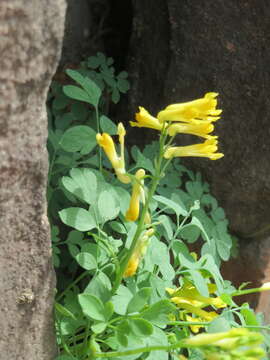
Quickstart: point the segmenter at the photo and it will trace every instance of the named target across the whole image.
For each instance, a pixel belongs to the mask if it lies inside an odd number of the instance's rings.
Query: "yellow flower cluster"
[[[126,184],[131,183],[132,177],[127,174],[125,169],[124,148],[124,138],[126,134],[125,128],[122,123],[118,123],[118,134],[120,146],[120,157],[117,153],[114,142],[112,138],[109,134],[105,133],[101,134],[99,132],[96,136],[97,142],[103,149],[111,163],[114,170],[119,181]],[[131,221],[136,221],[139,215],[140,201],[144,202],[145,198],[143,184],[143,179],[145,175],[145,171],[143,169],[139,169],[136,173],[133,180],[132,189],[132,193],[129,208],[126,214],[126,220]],[[147,213],[145,222],[149,224],[149,216]]]
[[[139,113],[136,114],[136,122],[130,122],[131,126],[151,128],[160,131],[165,128],[169,136],[174,136],[180,133],[198,136],[206,139],[204,143],[181,147],[168,147],[164,154],[165,158],[193,156],[194,157],[207,157],[213,160],[223,157],[223,153],[217,153],[217,136],[210,135],[214,129],[213,121],[214,122],[218,120],[222,110],[216,109],[218,93],[211,92],[206,94],[203,98],[184,103],[173,104],[168,106],[157,114],[157,117],[153,117],[147,110],[142,107],[139,107]]]
[[[171,301],[176,304],[178,308],[183,310],[181,313],[181,317],[188,321],[193,322],[205,322],[211,321],[219,315],[214,311],[209,312],[201,309],[208,306],[213,306],[216,308],[223,308],[227,306],[220,297],[205,297],[201,295],[193,284],[187,280],[184,280],[183,286],[178,289],[174,289],[168,288],[166,290],[171,297]],[[210,295],[216,291],[216,284],[208,284],[208,288]],[[196,334],[203,325],[191,325],[190,328]],[[198,317],[193,317],[188,314],[196,315]]]

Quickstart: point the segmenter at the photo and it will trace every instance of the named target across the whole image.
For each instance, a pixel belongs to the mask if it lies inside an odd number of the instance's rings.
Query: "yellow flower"
[[[191,323],[194,322],[202,322],[204,321],[200,318],[195,318],[186,314],[185,316],[185,320],[191,322]],[[201,328],[205,326],[203,325],[190,325],[190,328],[193,333],[198,333]]]
[[[143,183],[144,183],[143,178],[145,176],[145,172],[143,169],[139,169],[136,173],[135,176],[135,180],[133,184],[131,198],[129,208],[127,211],[125,216],[127,221],[135,221],[138,219],[140,206],[140,199],[145,197],[144,196]]]
[[[180,288],[175,290],[167,287],[166,291],[172,296],[171,300],[177,304],[179,303],[186,302],[194,306],[201,307],[205,307],[210,305],[219,308],[223,308],[228,305],[219,297],[206,297],[201,295],[193,284],[189,281],[185,281],[184,285]],[[216,290],[215,284],[208,284],[208,289],[211,294]]]
[[[130,259],[123,275],[125,277],[129,277],[133,276],[136,272],[139,264],[140,259],[138,255],[134,253],[133,253]]]
[[[227,306],[219,297],[206,297],[201,295],[193,284],[185,279],[184,285],[178,289],[165,288],[171,297],[171,301],[176,304],[179,309],[185,310],[180,316],[188,321],[193,322],[213,321],[212,320],[219,315],[215,311],[209,312],[201,309],[210,305],[219,308],[223,308]],[[190,325],[191,330],[196,334],[203,325]],[[210,294],[216,291],[216,284],[208,284],[208,289]],[[196,317],[192,317],[188,314],[196,315]]]
[[[150,228],[142,234],[138,240],[137,244],[130,258],[124,273],[123,276],[125,277],[129,277],[133,276],[136,272],[140,261],[143,256],[145,255],[150,238],[154,233],[154,229]]]
[[[180,123],[174,123],[168,127],[168,133],[170,136],[174,136],[179,133],[190,134],[206,138],[214,138],[213,136],[209,135],[214,129],[214,125],[209,121],[201,122],[193,121],[189,123],[184,123],[178,122]]]
[[[202,319],[207,321],[211,321],[219,315],[215,312],[214,311],[210,312],[204,310],[200,308],[195,305],[192,305],[190,301],[184,300],[180,301],[177,299],[172,298],[171,301],[176,304],[178,305],[176,306],[187,311],[187,313],[191,313],[196,315]]]
[[[239,355],[249,355],[248,353],[252,352],[252,348],[256,345],[260,345],[263,341],[263,335],[257,332],[252,332],[245,328],[234,328],[224,332],[203,334],[199,334],[191,338],[185,339],[184,342],[188,345],[199,347],[207,346],[208,350],[210,350],[209,346],[218,347],[227,351],[232,351],[232,354],[236,355],[237,351],[235,351],[238,347],[247,346],[251,346],[251,349],[246,349],[238,353]],[[243,359],[251,359],[253,358],[243,357]],[[234,359],[239,358],[237,357],[233,357]],[[214,347],[212,351],[215,351]]]
[[[167,160],[173,157],[207,157],[211,159],[211,160],[215,160],[220,158],[224,156],[222,153],[216,153],[217,149],[217,140],[214,138],[210,138],[212,139],[207,139],[204,143],[180,147],[169,147],[165,152],[164,156]]]
[[[150,128],[161,131],[163,127],[163,124],[159,122],[159,120],[151,115],[147,110],[142,107],[139,107],[140,112],[136,113],[136,118],[137,122],[130,122],[131,126],[136,127],[143,127]]]
[[[112,138],[109,134],[105,133],[101,134],[99,133],[95,136],[98,143],[104,150],[113,167],[118,179],[123,183],[127,184],[131,182],[130,178],[127,174],[125,169],[124,150],[124,137],[126,133],[123,124],[119,122],[118,127],[118,134],[120,146],[120,155],[119,157],[116,151],[114,142]]]
[[[202,98],[188,102],[176,104],[169,105],[163,110],[158,113],[157,117],[160,122],[169,121],[174,121],[189,122],[196,119],[205,121],[215,121],[219,119],[218,115],[220,115],[223,110],[216,109],[217,103],[216,97],[218,96],[218,93],[212,92],[205,94],[204,98]]]

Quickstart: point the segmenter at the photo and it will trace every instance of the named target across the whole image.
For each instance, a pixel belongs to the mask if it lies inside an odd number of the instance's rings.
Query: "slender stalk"
[[[122,281],[125,270],[135,248],[138,242],[140,236],[145,226],[144,222],[149,206],[151,200],[155,192],[159,182],[160,178],[163,158],[164,148],[165,143],[166,139],[166,134],[164,130],[161,134],[159,146],[159,152],[158,157],[156,163],[155,173],[152,180],[151,186],[141,213],[137,228],[135,234],[128,252],[122,261],[119,272],[116,276],[116,278],[111,294],[114,295],[119,287]]]
[[[269,289],[264,289],[261,287],[257,288],[255,288],[242,290],[238,290],[231,294],[231,296],[240,296],[248,294],[260,292],[265,291],[269,291]]]
[[[88,270],[84,272],[75,280],[60,294],[56,297],[56,301],[59,301],[71,288],[86,276],[89,274],[89,270]]]
[[[187,344],[183,341],[179,341],[171,345],[165,346],[161,345],[151,346],[142,347],[140,348],[123,351],[103,352],[105,353],[95,352],[94,354],[94,358],[104,358],[121,357],[143,353],[159,350],[161,350],[169,352],[175,349],[182,348],[182,347],[187,348],[193,348],[198,346],[196,345]]]
[[[100,132],[99,115],[99,110],[97,105],[95,108],[96,121],[97,131],[99,134]],[[98,148],[99,148],[99,169],[102,174],[102,153],[100,145]]]

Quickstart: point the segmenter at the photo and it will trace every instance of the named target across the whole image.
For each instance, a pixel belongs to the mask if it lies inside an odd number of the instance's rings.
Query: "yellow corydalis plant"
[[[137,122],[132,122],[131,120],[130,125],[133,127],[142,127],[149,128],[161,131],[163,126],[163,124],[156,118],[151,115],[145,108],[141,107],[139,107],[139,111],[135,116]]]
[[[172,104],[168,106],[163,110],[158,113],[157,117],[161,123],[162,122],[167,121],[188,122],[196,120],[205,121],[209,121],[213,122],[219,119],[218,115],[220,115],[222,111],[221,109],[216,109],[217,103],[216,97],[217,97],[219,93],[211,92],[205,94],[203,98],[183,103]]]
[[[211,92],[206,94],[203,98],[183,103],[173,104],[168,106],[157,114],[157,117],[153,117],[148,111],[141,107],[139,107],[139,113],[136,114],[136,118],[137,122],[130,122],[131,126],[143,127],[155,129],[161,132],[163,128],[169,136],[173,137],[179,134],[190,134],[207,139],[204,143],[180,147],[169,146],[164,153],[164,157],[167,159],[174,157],[207,157],[212,160],[216,160],[224,156],[222,153],[217,153],[218,146],[217,136],[210,135],[214,129],[213,122],[217,121],[222,111],[221,109],[216,109],[218,93]]]
[[[151,228],[142,233],[141,235],[134,250],[128,263],[124,273],[124,277],[129,277],[133,276],[136,272],[140,261],[143,256],[145,255],[149,241],[151,237],[154,233],[154,230]]]
[[[176,289],[167,288],[166,290],[171,297],[171,301],[176,304],[179,309],[183,310],[180,317],[192,322],[196,322],[211,321],[219,315],[215,311],[211,311],[211,312],[203,310],[204,307],[213,306],[216,308],[223,308],[228,305],[219,297],[206,297],[201,295],[193,284],[189,281],[185,281],[183,287]],[[216,290],[216,284],[208,284],[208,290],[210,294],[214,293]],[[190,328],[196,334],[203,325],[192,325],[191,323]],[[193,317],[187,314],[197,315]]]
[[[144,197],[144,193],[143,186],[144,182],[143,179],[145,175],[145,173],[144,169],[140,169],[136,172],[134,182],[132,188],[132,193],[129,208],[127,211],[126,216],[126,220],[131,221],[135,221],[138,219],[140,206],[140,200],[143,195],[143,199]]]
[[[164,156],[166,159],[170,159],[174,157],[207,157],[212,160],[216,160],[225,156],[221,153],[216,153],[218,146],[217,147],[218,142],[217,140],[212,138],[213,139],[207,139],[204,143],[191,145],[187,146],[169,147],[165,150]]]
[[[126,134],[125,128],[122,123],[118,123],[118,135],[120,146],[120,157],[116,151],[114,142],[112,138],[109,134],[105,133],[101,134],[99,132],[96,136],[97,143],[102,147],[107,156],[110,161],[118,179],[123,183],[127,184],[131,182],[130,178],[127,174],[125,169],[124,148],[124,138]]]

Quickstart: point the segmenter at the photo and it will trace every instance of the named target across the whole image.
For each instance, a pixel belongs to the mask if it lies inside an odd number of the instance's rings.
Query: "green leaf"
[[[97,263],[95,258],[92,254],[85,252],[80,252],[76,257],[76,259],[78,263],[83,269],[88,270],[92,270],[97,268]]]
[[[167,239],[170,240],[172,239],[173,235],[173,231],[171,222],[169,217],[165,215],[162,215],[158,217],[158,221],[161,222],[161,223],[165,230],[167,235]]]
[[[76,230],[83,231],[88,231],[96,227],[96,224],[94,219],[88,211],[82,208],[76,207],[69,207],[71,208],[64,209],[59,212],[59,215],[63,223],[76,229]]]
[[[210,333],[225,332],[231,329],[231,325],[230,325],[229,321],[222,317],[218,317],[214,319],[207,328],[207,332]]]
[[[120,234],[126,234],[127,232],[127,231],[123,224],[117,221],[112,221],[111,223],[110,221],[110,226],[112,229],[114,231]]]
[[[157,302],[144,311],[141,314],[143,318],[149,321],[153,324],[158,326],[165,325],[168,323],[168,315],[175,312],[175,308],[169,300],[165,299]]]
[[[78,295],[79,304],[81,305],[82,310],[85,315],[92,319],[102,321],[106,321],[105,313],[105,309],[103,304],[98,298],[93,295],[85,293]]]
[[[79,254],[80,250],[79,247],[73,244],[68,244],[68,249],[70,254],[73,258],[77,258],[75,257]]]
[[[210,240],[208,235],[206,231],[205,232],[205,227],[204,227],[199,219],[195,216],[193,216],[190,225],[194,225],[198,227],[201,231],[205,238],[205,239],[209,244],[210,242]]]
[[[81,200],[85,201],[86,203],[90,205],[94,203],[96,199],[97,193],[97,180],[96,176],[92,170],[88,169],[77,168],[70,171],[70,177],[66,176],[62,177],[62,182],[65,188],[70,192]]]
[[[107,321],[109,321],[112,316],[114,312],[114,304],[110,301],[108,301],[105,305],[105,312],[104,314]]]
[[[193,200],[200,200],[204,192],[202,183],[199,181],[188,181],[186,184],[186,188],[188,193],[192,196]]]
[[[243,304],[242,307],[240,311],[243,316],[245,320],[245,325],[252,326],[257,326],[259,325],[255,314],[254,311],[253,311],[247,307],[243,307]],[[248,307],[248,304],[247,305]]]
[[[153,328],[152,324],[148,321],[144,319],[140,318],[130,318],[129,321],[129,323],[131,330],[134,334],[134,335],[142,337],[145,336],[150,336],[153,332]]]
[[[110,280],[106,274],[102,272],[99,272],[90,282],[87,286],[84,291],[84,293],[95,294],[103,303],[107,302],[110,298],[111,294],[110,295],[111,285]]]
[[[117,86],[120,92],[125,93],[130,89],[130,85],[128,81],[125,79],[120,79],[122,78],[118,79],[117,84]]]
[[[101,322],[97,323],[91,326],[91,330],[96,334],[102,333],[106,328],[107,327],[107,323],[105,322]]]
[[[112,297],[112,301],[114,305],[115,311],[117,314],[121,315],[125,315],[127,310],[127,306],[128,306],[130,300],[132,299],[133,295],[128,288],[122,285],[120,285],[116,295]]]
[[[57,312],[66,317],[69,317],[73,319],[74,320],[76,320],[76,318],[72,312],[70,311],[65,307],[59,303],[57,302],[56,301],[54,305]]]
[[[188,224],[184,226],[183,226],[179,234],[183,239],[190,243],[194,243],[199,237],[201,232],[199,228],[196,226],[192,224]]]
[[[92,56],[88,58],[87,65],[92,68],[95,69],[97,69],[99,67],[100,63],[100,62],[99,58],[95,56]]]
[[[129,324],[127,320],[124,320],[118,325],[116,329],[116,333],[117,339],[118,341],[121,345],[126,347],[128,344],[128,336],[130,332],[130,329]]]
[[[72,85],[67,85],[63,86],[63,91],[65,95],[73,99],[86,102],[91,104],[91,100],[87,92],[80,88],[80,87]]]
[[[117,127],[107,116],[103,115],[100,118],[100,126],[103,132],[105,132],[111,135],[116,135],[118,131]]]
[[[84,237],[82,232],[75,230],[73,230],[69,232],[68,236],[66,241],[69,243],[81,245],[83,245],[83,237]]]
[[[81,126],[76,126],[72,127],[65,131],[59,143],[64,150],[68,152],[79,152],[83,155],[90,153],[97,144],[96,139],[96,132],[88,126],[79,125]]]
[[[128,304],[127,311],[128,315],[130,313],[139,312],[147,302],[150,297],[152,291],[151,288],[147,287],[140,289],[133,297]]]
[[[227,230],[227,221],[225,220],[223,221],[219,221],[212,231],[212,235],[214,238],[216,243],[217,249],[219,255],[222,260],[227,261],[230,257],[230,251],[232,244],[232,240],[230,236],[228,235]]]
[[[174,211],[177,215],[178,216],[182,215],[183,216],[187,216],[188,214],[186,210],[180,205],[173,201],[165,197],[159,195],[155,195],[153,198],[160,203],[166,206],[171,209],[175,210]]]
[[[116,104],[118,103],[120,99],[120,95],[118,90],[116,89],[118,88],[114,88],[111,96],[112,102]]]
[[[106,190],[103,190],[99,196],[98,201],[98,210],[102,218],[103,222],[116,218],[119,213],[120,209],[119,203],[116,201],[116,197],[110,192]]]
[[[199,271],[194,270],[190,270],[189,272],[192,279],[194,283],[194,285],[200,294],[206,297],[209,297],[209,293],[208,288],[206,281],[203,277]]]
[[[68,69],[67,71],[66,69],[67,74],[74,80],[81,85],[87,94],[89,100],[86,102],[88,102],[94,106],[97,107],[101,95],[101,91],[94,81],[87,77],[82,76],[79,72],[72,70]]]
[[[146,346],[164,345],[164,346],[168,345],[168,339],[165,332],[160,329],[161,328],[155,327],[154,326],[154,331],[152,335],[146,338],[145,341]],[[160,351],[151,351],[147,357],[146,359],[149,360],[167,360],[168,358],[168,352],[158,350]]]
[[[126,79],[128,77],[128,73],[126,71],[122,71],[118,74],[117,78],[120,79]]]

